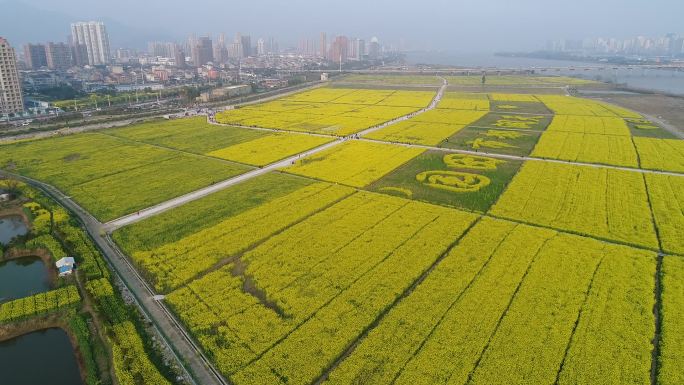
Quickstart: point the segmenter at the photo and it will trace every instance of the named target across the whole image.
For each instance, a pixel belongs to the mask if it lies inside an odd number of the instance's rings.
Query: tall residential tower
[[[78,22],[71,24],[72,40],[74,45],[84,45],[86,49],[88,65],[104,65],[110,62],[110,47],[108,35],[104,23],[100,22]]]
[[[19,75],[17,69],[16,55],[14,50],[6,39],[0,36],[0,116],[5,115],[20,113],[24,111],[23,97]]]

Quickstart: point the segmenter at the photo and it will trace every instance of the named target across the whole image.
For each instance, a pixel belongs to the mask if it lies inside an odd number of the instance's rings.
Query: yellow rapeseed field
[[[647,169],[680,172],[684,172],[684,140],[674,139],[662,139],[639,137],[634,137],[634,143],[640,158],[642,168]]]
[[[413,148],[373,142],[359,141],[354,140],[300,160],[286,172],[331,182],[334,182],[356,187],[363,187],[379,179],[401,165],[422,153],[423,149]]]
[[[310,135],[280,134],[275,134],[258,138],[250,141],[244,142],[221,149],[210,152],[207,155],[215,157],[258,166],[266,165],[332,141],[332,138]]]
[[[641,174],[635,172],[584,166],[577,166],[537,161],[528,161],[514,178],[503,195],[490,211],[493,215],[606,239],[657,249],[658,243],[652,219],[644,180]]]

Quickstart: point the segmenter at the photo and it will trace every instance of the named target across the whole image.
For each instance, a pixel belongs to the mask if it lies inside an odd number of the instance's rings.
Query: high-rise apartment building
[[[330,55],[329,60],[334,62],[343,63],[348,60],[348,55],[349,39],[345,36],[337,36],[331,45],[330,52],[329,50]]]
[[[47,66],[46,49],[45,45],[41,44],[24,44],[24,57],[26,65],[30,69],[37,69]]]
[[[259,38],[257,41],[257,46],[256,44],[257,51],[257,55],[259,56],[263,56],[267,53],[265,41],[263,38]]]
[[[215,63],[225,63],[228,57],[228,52],[225,41],[225,34],[221,33],[218,38],[217,43],[213,45],[213,57]]]
[[[213,62],[213,46],[211,38],[207,36],[197,38],[194,47],[192,53],[193,64],[197,67],[201,66],[209,62]]]
[[[356,59],[359,60],[363,60],[366,55],[366,44],[365,40],[361,39],[357,39],[355,40],[356,50]]]
[[[275,54],[279,53],[279,49],[278,44],[274,37],[269,37],[267,41],[266,48],[267,53],[271,54]]]
[[[170,58],[174,56],[174,50],[175,44],[171,42],[148,42],[148,53],[153,56],[158,56],[163,57]]]
[[[180,68],[185,68],[186,63],[185,60],[185,53],[180,45],[175,45],[174,50],[174,63],[175,67]]]
[[[23,97],[19,75],[17,68],[16,53],[7,40],[0,36],[0,115],[6,115],[20,113],[24,111]]]
[[[372,39],[371,37],[370,43],[368,49],[368,54],[369,58],[374,60],[379,58],[380,57],[381,49],[379,41],[377,37],[373,37]]]
[[[100,22],[79,22],[71,24],[72,39],[73,45],[84,45],[86,49],[88,65],[104,65],[109,63],[110,58],[110,47],[108,35],[104,23]]]
[[[325,58],[327,57],[328,49],[327,41],[327,37],[325,33],[321,31],[320,35],[319,48],[319,53],[320,57]]]
[[[251,36],[247,35],[244,35],[240,37],[240,42],[242,46],[242,57],[248,57],[253,55],[251,43]]]
[[[68,44],[62,43],[57,43],[49,42],[45,47],[46,56],[47,62],[47,68],[54,70],[65,70],[69,68],[73,65],[71,48]]]

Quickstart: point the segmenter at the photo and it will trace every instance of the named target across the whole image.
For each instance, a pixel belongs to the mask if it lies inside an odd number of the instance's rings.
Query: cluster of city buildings
[[[380,60],[385,51],[376,36],[368,40],[340,35],[330,37],[325,33],[320,33],[315,39],[303,38],[297,47],[282,48],[274,37],[252,39],[250,35],[238,33],[230,40],[222,33],[216,37],[191,35],[187,40],[179,42],[159,41],[148,42],[146,51],[124,48],[113,49],[104,22],[72,22],[68,42],[54,42],[28,43],[15,50],[6,39],[0,38],[0,120],[23,114],[26,106],[36,101],[31,98],[43,90],[65,86],[84,92],[92,92],[103,88],[128,91],[150,88],[154,90],[171,86],[209,84],[249,84],[258,88],[275,88],[287,86],[293,73],[304,70],[341,68],[344,63]],[[41,113],[35,108],[31,113]]]
[[[606,38],[589,38],[581,40],[557,40],[547,42],[545,50],[551,52],[568,53],[590,55],[602,54],[609,55],[631,55],[679,57],[684,56],[684,37],[674,33],[670,33],[666,35],[656,38],[641,36],[628,39]]]

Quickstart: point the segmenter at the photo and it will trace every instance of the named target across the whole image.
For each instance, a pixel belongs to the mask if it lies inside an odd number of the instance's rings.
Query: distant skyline
[[[653,36],[663,35],[669,32],[684,33],[681,17],[684,12],[684,2],[676,0],[574,0],[570,2],[555,0],[492,0],[485,2],[474,0],[425,0],[421,1],[389,0],[362,1],[358,0],[335,1],[323,0],[256,0],[234,4],[219,0],[205,0],[199,3],[170,0],[118,0],[114,3],[84,0],[0,0],[0,7],[24,8],[17,16],[5,11],[6,21],[0,13],[0,36],[7,35],[14,45],[32,41],[64,41],[69,32],[69,24],[65,24],[60,34],[58,27],[48,24],[62,20],[76,21],[101,20],[111,25],[110,36],[114,45],[133,45],[135,39],[141,39],[134,44],[142,48],[148,39],[185,39],[191,32],[199,35],[225,33],[229,36],[237,32],[259,37],[275,36],[286,45],[295,45],[303,37],[315,38],[320,31],[367,38],[377,36],[386,42],[397,42],[403,38],[409,47],[457,52],[490,52],[540,49],[549,39],[578,39],[597,36],[624,38],[640,35]],[[26,6],[35,8],[39,12],[26,12]],[[126,34],[128,29],[138,32]]]

